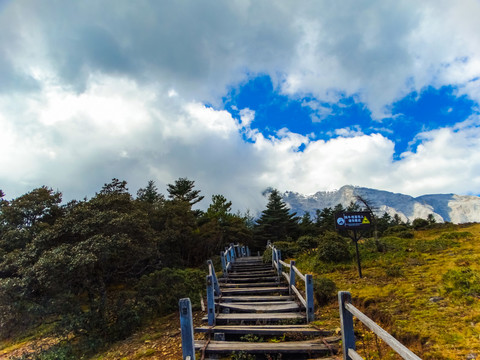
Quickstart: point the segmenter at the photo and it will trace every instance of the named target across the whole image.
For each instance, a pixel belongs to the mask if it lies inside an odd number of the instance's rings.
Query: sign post
[[[360,256],[358,246],[358,241],[359,239],[357,231],[360,230],[366,230],[370,229],[371,221],[371,212],[342,212],[335,214],[335,225],[337,230],[353,230],[353,235],[352,240],[354,241],[356,249],[356,253],[358,269],[359,277],[362,278],[361,264],[360,260]]]

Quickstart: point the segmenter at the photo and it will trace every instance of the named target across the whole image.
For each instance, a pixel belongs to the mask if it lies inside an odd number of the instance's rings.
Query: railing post
[[[208,325],[212,327],[215,323],[215,304],[214,293],[213,278],[211,275],[207,275],[206,279],[207,287],[207,303]]]
[[[228,271],[226,266],[226,262],[225,255],[223,251],[220,252],[221,263],[222,267],[223,275],[225,278],[228,274]]]
[[[340,291],[338,294],[340,317],[342,338],[343,360],[352,360],[348,353],[348,349],[356,350],[355,344],[355,340],[353,324],[353,316],[345,307],[345,303],[351,303],[351,293],[344,291]]]
[[[291,260],[290,263],[289,282],[289,294],[291,295],[293,291],[292,288],[292,287],[296,286],[296,275],[294,269],[294,267],[296,263],[294,260]]]
[[[279,250],[277,250],[277,259],[278,271],[278,275],[280,279],[282,275],[282,266],[280,262],[281,258],[281,251]]]
[[[307,315],[307,322],[310,322],[314,320],[314,306],[313,285],[313,278],[311,274],[306,274],[305,277],[305,287],[306,301],[307,307],[306,311]]]
[[[195,360],[195,356],[194,335],[192,313],[191,302],[189,298],[183,298],[179,300],[180,316],[181,333],[182,343],[182,347],[183,359],[190,357],[191,360]]]
[[[250,250],[248,246],[246,247],[247,257],[250,257],[251,253],[250,254]]]
[[[231,256],[230,252],[228,248],[225,249],[226,256],[226,260],[227,264],[231,262]]]
[[[221,293],[217,277],[215,271],[214,266],[212,260],[208,260],[207,263],[210,268],[211,266],[212,277],[215,293],[216,291],[217,296],[220,296],[221,294]]]
[[[274,265],[276,259],[275,258],[276,250],[273,246],[272,248],[272,267],[276,267]]]
[[[230,248],[231,257],[231,261],[232,263],[235,262],[235,257],[236,257],[234,245],[232,244],[231,243],[229,250]]]

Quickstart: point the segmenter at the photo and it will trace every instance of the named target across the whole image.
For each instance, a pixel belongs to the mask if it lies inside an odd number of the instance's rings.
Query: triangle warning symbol
[[[364,216],[362,223],[363,224],[370,224],[370,222],[366,216]]]

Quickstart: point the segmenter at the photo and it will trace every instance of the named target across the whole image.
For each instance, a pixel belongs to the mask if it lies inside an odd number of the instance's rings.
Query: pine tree
[[[280,241],[286,241],[294,239],[298,236],[298,225],[296,213],[290,213],[290,210],[282,199],[280,193],[274,189],[269,196],[267,207],[262,213],[261,217],[257,220],[257,224],[255,228],[255,242],[258,247],[264,247],[269,239],[271,242]]]
[[[190,180],[186,178],[178,178],[174,184],[167,184],[168,188],[167,190],[169,194],[169,198],[173,200],[183,201],[187,202],[192,206],[197,203],[203,200],[204,196],[199,196],[200,190],[193,190],[194,186],[194,181]]]

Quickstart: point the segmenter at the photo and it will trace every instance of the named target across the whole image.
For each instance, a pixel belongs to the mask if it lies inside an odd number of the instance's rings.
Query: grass
[[[381,254],[372,247],[373,240],[364,240],[359,245],[361,253],[362,267],[364,278],[360,279],[354,262],[343,264],[325,264],[318,261],[314,255],[305,255],[297,257],[297,265],[301,270],[328,277],[335,282],[339,290],[350,291],[355,305],[424,359],[463,359],[480,349],[480,299],[476,292],[480,287],[476,280],[480,270],[480,223],[467,226],[452,226],[416,231],[413,239],[403,239],[392,237],[381,239],[385,244],[387,251]],[[323,327],[339,325],[336,301],[319,312],[317,323]],[[368,357],[374,359],[379,358],[372,352]],[[461,287],[457,291],[450,291],[452,287]],[[363,334],[369,333],[364,329]]]

